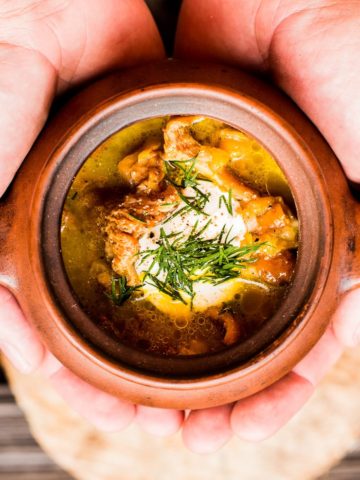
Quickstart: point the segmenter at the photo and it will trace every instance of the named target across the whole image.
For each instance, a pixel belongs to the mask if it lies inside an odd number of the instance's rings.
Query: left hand
[[[143,0],[42,0],[0,0],[0,95],[1,101],[0,122],[0,196],[4,193],[44,124],[55,95],[113,69],[164,58],[164,52],[160,37],[153,20]],[[152,409],[134,405],[103,392],[81,380],[56,360],[42,345],[12,294],[0,285],[0,348],[14,366],[24,373],[28,373],[39,368],[49,377],[53,385],[71,407],[102,430],[115,431],[129,424],[137,413],[139,423],[146,429],[161,435],[172,433],[180,427],[183,419],[183,412]]]

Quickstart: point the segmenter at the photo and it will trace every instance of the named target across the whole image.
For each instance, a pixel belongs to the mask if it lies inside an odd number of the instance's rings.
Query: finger
[[[0,45],[0,97],[2,107],[0,117],[0,144],[1,148],[0,173],[0,196],[4,193],[20,164],[25,157],[45,121],[56,86],[56,72],[46,59],[37,53],[25,50],[21,48],[5,45]]]
[[[353,347],[359,345],[360,341],[360,289],[356,289],[346,294],[332,319],[333,327],[336,336],[343,345],[346,346]]]
[[[282,379],[266,389],[246,399],[238,401],[232,412],[231,423],[233,431],[244,440],[251,441],[261,441],[273,435],[293,417],[309,399],[314,390],[316,385],[339,358],[342,352],[342,346],[335,336],[330,326],[321,339],[305,358],[295,367],[294,371],[287,375]]]
[[[100,390],[88,384],[64,367],[63,367],[54,374],[50,376],[50,380],[55,389],[69,405],[73,409],[80,415],[102,431],[111,432],[115,432],[123,429],[130,424],[134,417],[135,413],[135,406],[129,402],[119,399]]]
[[[150,13],[142,0],[108,1],[105,8],[102,0],[64,2],[61,14],[56,7],[57,2],[35,2],[34,8],[23,8],[25,2],[19,1],[0,3],[0,27],[1,33],[0,56],[0,99],[2,107],[0,117],[0,143],[1,147],[0,176],[0,196],[3,194],[40,131],[47,117],[50,105],[56,91],[89,79],[112,69],[163,58],[164,52],[160,37]]]
[[[37,369],[41,362],[44,354],[44,348],[37,338],[35,333],[27,322],[20,307],[11,293],[5,288],[0,285],[0,349],[14,366],[22,373],[29,373]]]
[[[60,59],[55,48],[45,48],[42,34],[36,35],[34,40],[36,47],[46,55],[52,62],[57,64],[60,78],[60,89],[76,84],[114,69],[127,67],[164,58],[165,52],[161,38],[151,13],[143,0],[107,0],[105,9],[103,0],[77,0],[69,2],[63,13],[65,21],[60,22],[55,19],[52,26],[62,54]]]
[[[166,437],[175,434],[180,428],[183,422],[184,416],[184,412],[179,410],[173,410],[150,407],[139,405],[137,407],[136,419],[141,428],[148,433],[161,437]]]
[[[206,409],[192,411],[186,420],[183,429],[183,439],[185,446],[195,453],[204,454],[213,453],[225,445],[232,435],[230,424],[230,417],[232,405],[227,405]]]
[[[49,378],[50,377],[56,373],[62,368],[62,364],[60,362],[49,350],[45,350],[45,355],[44,353],[43,359],[39,368],[40,373],[42,373],[45,377]]]
[[[264,440],[272,435],[291,419],[310,397],[314,390],[314,386],[307,380],[295,373],[290,373],[273,385],[258,393],[245,399],[238,401],[233,410],[231,418],[231,425],[234,432],[241,438],[247,441],[256,442]]]
[[[239,65],[239,60],[243,67],[247,66],[243,53],[250,49],[247,57],[252,61],[253,57],[258,58],[258,50],[254,51],[252,43],[253,25],[253,14],[261,0],[255,0],[251,2],[239,0],[203,0],[183,0],[180,12],[175,42],[175,53],[177,57],[216,61]],[[241,48],[241,54],[238,53]]]
[[[357,59],[360,42],[360,16],[357,2],[346,2],[339,0],[288,1],[284,0],[225,0],[221,2],[214,0],[184,0],[177,35],[176,56],[215,60],[251,69],[271,72],[277,82],[295,101],[323,133],[340,160],[349,178],[360,183],[360,163],[357,158],[360,147],[359,129],[360,109],[360,98],[358,94],[360,83],[360,64]]]
[[[311,119],[323,134],[337,155],[348,177],[355,182],[360,182],[360,165],[358,159],[360,144],[358,133],[360,122],[360,99],[358,95],[360,84],[360,65],[358,61],[358,50],[360,43],[360,18],[358,4],[339,0],[317,0],[311,6],[309,2],[295,14],[292,7],[283,8],[282,17],[277,20],[277,26],[266,45],[276,81],[294,100]],[[265,12],[259,24],[259,32],[266,21]]]
[[[335,364],[339,359],[343,351],[343,347],[335,335],[332,326],[329,327],[319,341],[307,355],[296,366],[293,370],[296,373],[309,381],[316,386],[325,375]]]

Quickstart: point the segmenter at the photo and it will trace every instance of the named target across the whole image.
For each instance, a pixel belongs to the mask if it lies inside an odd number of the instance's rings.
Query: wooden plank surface
[[[25,419],[22,413],[15,403],[13,397],[6,384],[0,384],[0,480],[71,480],[72,477],[61,470],[40,448],[32,437]]]
[[[25,419],[22,413],[15,403],[13,397],[6,384],[0,384],[0,480],[72,480],[71,476],[61,470],[40,448],[32,437]],[[353,451],[338,465],[328,474],[321,478],[321,480],[356,480],[360,479],[360,440],[354,447]]]

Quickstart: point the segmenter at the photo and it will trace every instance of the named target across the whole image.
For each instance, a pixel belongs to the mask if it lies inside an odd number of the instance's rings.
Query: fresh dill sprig
[[[133,214],[128,212],[127,215],[129,217],[136,220],[137,221],[143,224],[146,224],[146,221],[137,216]]]
[[[186,160],[171,160],[165,161],[165,166],[167,179],[178,189],[196,186],[198,181],[198,173],[195,169],[196,157]]]
[[[209,199],[210,195],[211,194],[205,194],[202,192],[196,187],[192,187],[195,192],[195,196],[186,196],[179,191],[178,194],[182,201],[191,209],[196,211],[197,213],[202,214],[206,216],[210,216],[202,210],[204,209],[204,208]]]
[[[177,210],[165,220],[162,223],[164,224],[168,222],[174,218],[178,216],[191,210],[191,207],[187,205],[181,208],[182,209]]]
[[[224,194],[219,197],[219,207],[220,209],[223,202],[229,214],[233,216],[232,196],[232,190],[231,188],[228,192],[228,196],[226,199],[226,196]]]
[[[161,206],[174,206],[179,204],[179,202],[177,201],[173,202],[170,202],[162,203]]]
[[[216,237],[208,239],[204,238],[203,234],[210,224],[211,220],[199,229],[197,221],[186,239],[182,232],[167,234],[161,229],[157,248],[145,250],[139,253],[141,265],[147,259],[152,259],[151,263],[145,274],[143,281],[153,284],[158,289],[172,298],[186,303],[182,297],[180,291],[190,296],[192,303],[194,296],[194,282],[205,282],[217,285],[230,279],[238,277],[247,263],[256,261],[254,254],[264,243],[239,247],[231,242],[235,239],[230,237],[230,230],[225,233],[225,225]],[[149,277],[151,282],[147,281]]]
[[[148,274],[148,278],[150,279],[150,281],[148,280],[147,283],[154,286],[160,291],[166,294],[172,298],[176,300],[178,300],[185,304],[186,304],[186,302],[182,297],[180,293],[175,289],[173,288],[171,284],[167,284],[158,279],[157,277],[151,274]]]
[[[111,294],[106,294],[115,305],[120,306],[127,300],[131,297],[133,293],[141,287],[141,285],[134,286],[130,286],[127,284],[127,280],[125,276],[116,277],[112,275],[111,286]]]
[[[209,215],[204,212],[204,208],[210,197],[210,194],[201,191],[198,185],[199,180],[206,181],[209,180],[199,175],[195,168],[197,158],[195,157],[188,160],[171,160],[165,161],[166,178],[176,189],[180,198],[185,204],[181,209],[173,213],[164,223],[177,216],[188,211],[193,210],[200,214],[207,216]],[[182,190],[189,187],[193,189],[194,195],[190,196],[184,194]]]

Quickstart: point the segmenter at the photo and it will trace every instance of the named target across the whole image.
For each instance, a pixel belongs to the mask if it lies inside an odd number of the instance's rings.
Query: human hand
[[[270,74],[278,85],[287,92],[316,125],[323,134],[338,157],[349,179],[360,183],[360,163],[358,159],[360,148],[359,128],[360,124],[360,65],[358,53],[360,45],[360,16],[359,3],[349,0],[214,0],[184,0],[180,17],[177,35],[176,56],[188,59],[213,60],[251,70]],[[314,349],[285,377],[265,390],[233,405],[192,412],[184,423],[183,436],[185,444],[194,452],[212,452],[224,444],[234,432],[245,440],[260,441],[270,436],[285,424],[306,402],[323,376],[337,360],[346,346],[356,346],[360,341],[360,290],[353,290],[344,297],[326,332]]]
[[[0,95],[2,108],[0,115],[0,196],[3,194],[40,131],[45,121],[54,96],[82,82],[112,69],[163,58],[163,48],[158,32],[143,0],[65,0],[0,0]],[[106,430],[118,430],[127,425],[134,417],[136,410],[134,405],[111,396],[87,384],[64,367],[45,349],[28,323],[15,299],[7,289],[0,287],[0,349],[21,372],[28,373],[39,368],[50,378],[53,385],[69,404],[73,408],[100,428]],[[152,409],[139,407],[137,413],[139,423],[159,434],[171,433],[179,428],[183,418],[183,412]]]

